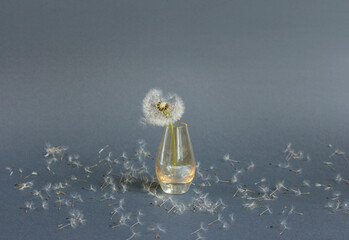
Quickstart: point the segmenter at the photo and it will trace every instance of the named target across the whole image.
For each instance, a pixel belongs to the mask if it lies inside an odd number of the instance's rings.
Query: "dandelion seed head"
[[[161,90],[157,89],[151,89],[146,95],[143,101],[143,108],[144,118],[141,119],[141,123],[154,125],[161,126],[165,126],[169,124],[169,122],[175,122],[179,120],[183,114],[185,109],[184,104],[180,97],[175,94],[168,94],[168,96],[164,97]]]

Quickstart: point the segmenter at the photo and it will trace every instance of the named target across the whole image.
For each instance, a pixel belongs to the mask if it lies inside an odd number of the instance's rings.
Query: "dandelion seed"
[[[337,183],[341,183],[339,182],[343,181],[348,184],[349,184],[349,180],[345,179],[342,178],[340,173],[339,173],[335,176],[335,180]]]
[[[345,157],[345,152],[342,151],[338,149],[337,149],[330,155],[329,156],[330,160],[333,156],[337,155],[338,156],[342,156],[344,160],[348,161],[347,160]]]
[[[71,206],[74,207],[74,204],[77,200],[79,202],[83,202],[83,200],[80,194],[76,193],[71,193],[70,196],[71,196],[73,200]]]
[[[244,207],[247,209],[252,210],[258,207],[258,206],[255,202],[255,201],[248,203],[244,203],[243,206]]]
[[[290,215],[294,213],[295,214],[297,214],[303,216],[303,213],[295,211],[295,207],[293,206],[291,206],[291,208],[288,214]]]
[[[294,192],[296,196],[306,195],[310,195],[310,192],[304,192],[303,194],[299,188],[297,189],[291,189],[293,188],[289,189]]]
[[[117,225],[112,226],[112,228],[115,228],[119,226],[127,226],[127,220],[131,219],[130,218],[130,214],[124,215],[125,214],[121,214],[119,221],[119,224]]]
[[[47,143],[46,146],[45,150],[46,152],[44,156],[46,157],[53,156],[53,157],[56,156],[63,156],[63,155],[67,150],[68,148],[64,146],[56,146],[52,147],[51,144]]]
[[[34,210],[35,208],[33,201],[26,201],[25,203],[25,207],[20,207],[20,209],[25,209],[25,211],[27,214],[29,210]]]
[[[332,167],[333,163],[334,162],[330,162],[326,161],[328,162],[324,161],[326,162],[322,162],[327,166],[333,171],[334,171],[336,170]]]
[[[338,200],[338,199],[341,195],[341,193],[339,192],[334,192],[332,195],[331,201],[332,200]]]
[[[228,222],[223,222],[222,227],[222,228],[226,230],[230,227],[229,226]]]
[[[218,178],[220,177],[216,176],[215,177],[215,183],[223,182],[224,183],[228,183],[231,181],[227,180],[222,180]]]
[[[8,167],[4,168],[9,171],[9,176],[12,176],[13,175],[13,171],[12,168]]]
[[[166,233],[166,229],[158,224],[157,224],[153,227],[149,227],[148,229],[149,231],[160,232]]]
[[[286,169],[290,167],[290,164],[288,163],[280,163],[277,165],[279,168],[283,168]]]
[[[36,176],[39,174],[36,172],[32,172],[32,173],[22,178],[25,179],[31,176]]]
[[[261,216],[267,212],[270,214],[272,214],[272,211],[269,206],[266,206],[266,209],[259,214],[259,216]]]
[[[38,197],[42,200],[44,200],[44,198],[41,193],[41,191],[35,190],[33,190],[32,195],[36,197]]]
[[[115,196],[111,194],[105,193],[100,200],[100,202],[108,200],[115,200]]]
[[[28,182],[15,184],[15,187],[19,189],[20,190],[29,189],[33,187],[34,185],[33,181]]]
[[[203,237],[200,233],[196,233],[197,237],[195,240],[202,240],[207,238]]]
[[[198,229],[191,233],[191,235],[196,233],[200,231],[202,231],[206,232],[208,229],[204,227],[204,223],[202,221],[200,224],[200,228],[198,228]]]
[[[303,180],[302,185],[302,186],[307,187],[311,187],[311,186],[308,180]]]
[[[234,163],[239,163],[241,162],[236,160],[230,159],[230,155],[228,153],[223,156],[223,160],[227,162],[230,162],[233,167],[234,165]]]
[[[301,169],[293,170],[295,169],[290,169],[290,171],[296,174],[301,174],[302,173],[302,169],[300,168]]]
[[[252,161],[249,166],[248,165],[247,170],[250,170],[254,169],[255,165]]]
[[[270,190],[268,186],[259,186],[259,187],[261,191],[261,192],[265,194],[269,192]]]
[[[221,214],[218,214],[217,219],[216,219],[213,221],[207,224],[209,226],[216,222],[222,222],[223,220],[223,218]]]
[[[231,213],[229,216],[231,223],[233,223],[235,221],[234,214],[235,213]]]
[[[288,220],[284,219],[280,221],[281,229],[280,235],[282,235],[283,234],[285,230],[287,230],[291,229],[291,228],[287,226],[287,221]]]
[[[105,149],[109,147],[109,145],[107,145],[105,146],[99,150],[98,154],[101,154]]]
[[[259,181],[254,183],[256,185],[257,185],[266,181],[266,178],[261,178]]]
[[[42,203],[42,207],[44,210],[48,210],[49,206],[48,208],[48,202],[47,201],[43,201]]]
[[[84,219],[84,216],[81,211],[77,210],[78,209],[74,209],[69,212],[69,216],[70,215],[67,219],[69,220],[69,223],[65,224],[60,224],[56,230],[58,231],[66,227],[71,226],[72,228],[76,228],[79,224],[83,224],[82,225],[86,223],[86,219]]]
[[[237,183],[238,181],[238,179],[237,174],[234,174],[231,179],[230,182],[233,183]]]
[[[325,203],[327,204],[323,207],[332,209],[332,211],[335,211],[335,207],[334,202],[330,201],[332,202]]]
[[[143,225],[143,221],[142,223],[140,219],[142,217],[138,216],[137,216],[136,220],[137,218],[137,220],[134,224],[130,226],[130,230],[131,229],[135,226],[139,224],[139,225]]]

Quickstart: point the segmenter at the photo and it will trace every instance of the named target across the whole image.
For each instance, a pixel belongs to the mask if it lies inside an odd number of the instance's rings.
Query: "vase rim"
[[[173,126],[179,128],[183,127],[187,127],[189,125],[187,123],[181,122],[175,122],[175,126]]]

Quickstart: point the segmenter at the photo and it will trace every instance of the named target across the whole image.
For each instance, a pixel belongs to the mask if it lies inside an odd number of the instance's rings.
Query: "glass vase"
[[[163,192],[170,194],[182,194],[188,191],[194,177],[196,165],[192,146],[187,126],[187,124],[178,122],[174,124],[164,127],[162,136],[156,156],[156,166],[155,164],[156,174]]]

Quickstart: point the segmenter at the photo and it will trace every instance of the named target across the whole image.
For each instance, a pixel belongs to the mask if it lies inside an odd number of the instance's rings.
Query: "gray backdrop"
[[[349,1],[111,1],[1,1],[0,3],[0,144],[1,209],[0,230],[3,239],[125,239],[131,234],[125,230],[111,230],[108,226],[108,209],[92,202],[82,204],[88,223],[74,230],[55,231],[56,225],[64,222],[68,212],[59,212],[53,208],[48,211],[37,210],[27,214],[18,209],[28,198],[30,190],[24,193],[13,190],[13,185],[20,180],[17,172],[10,178],[4,167],[22,168],[26,171],[38,170],[44,183],[46,174],[42,154],[45,142],[69,146],[71,151],[79,153],[84,162],[93,162],[100,147],[109,144],[112,151],[119,154],[124,151],[132,153],[137,146],[137,139],[144,138],[148,148],[155,155],[162,131],[159,127],[141,127],[138,122],[142,115],[141,102],[150,87],[178,93],[187,105],[182,120],[188,124],[196,158],[204,167],[215,165],[217,174],[223,178],[231,178],[231,169],[220,160],[226,152],[246,166],[253,161],[257,167],[240,182],[250,184],[265,176],[270,187],[278,180],[294,181],[308,179],[312,184],[310,196],[294,197],[273,203],[274,214],[258,218],[258,211],[253,212],[243,209],[241,200],[233,200],[232,195],[236,189],[234,185],[220,183],[204,190],[214,199],[221,197],[229,206],[225,216],[234,211],[237,220],[227,230],[212,228],[203,235],[209,239],[279,239],[281,210],[284,205],[293,203],[305,215],[289,217],[290,229],[280,236],[284,239],[347,239],[349,218],[344,213],[333,213],[323,208],[330,193],[314,187],[315,182],[335,184],[332,177],[339,171],[343,177],[349,176],[347,163],[336,159],[336,173],[322,164],[333,151],[326,146],[330,143],[343,151],[348,151],[349,83]],[[168,230],[160,239],[196,239],[189,233],[198,228],[200,221],[208,222],[216,216],[203,213],[187,213],[181,216],[169,215],[162,209],[143,207],[149,222],[160,221]],[[302,163],[303,173],[299,175],[268,165],[283,159],[281,153],[288,142],[292,142],[294,148],[310,154],[313,161]],[[143,208],[140,203],[149,204],[149,196],[140,191],[128,194],[129,209]],[[343,182],[335,188],[343,194],[343,199],[349,199],[348,188]],[[154,239],[146,230],[138,230],[143,234],[135,239]],[[194,194],[192,190],[180,198],[191,198]],[[148,163],[154,173],[153,162]]]

